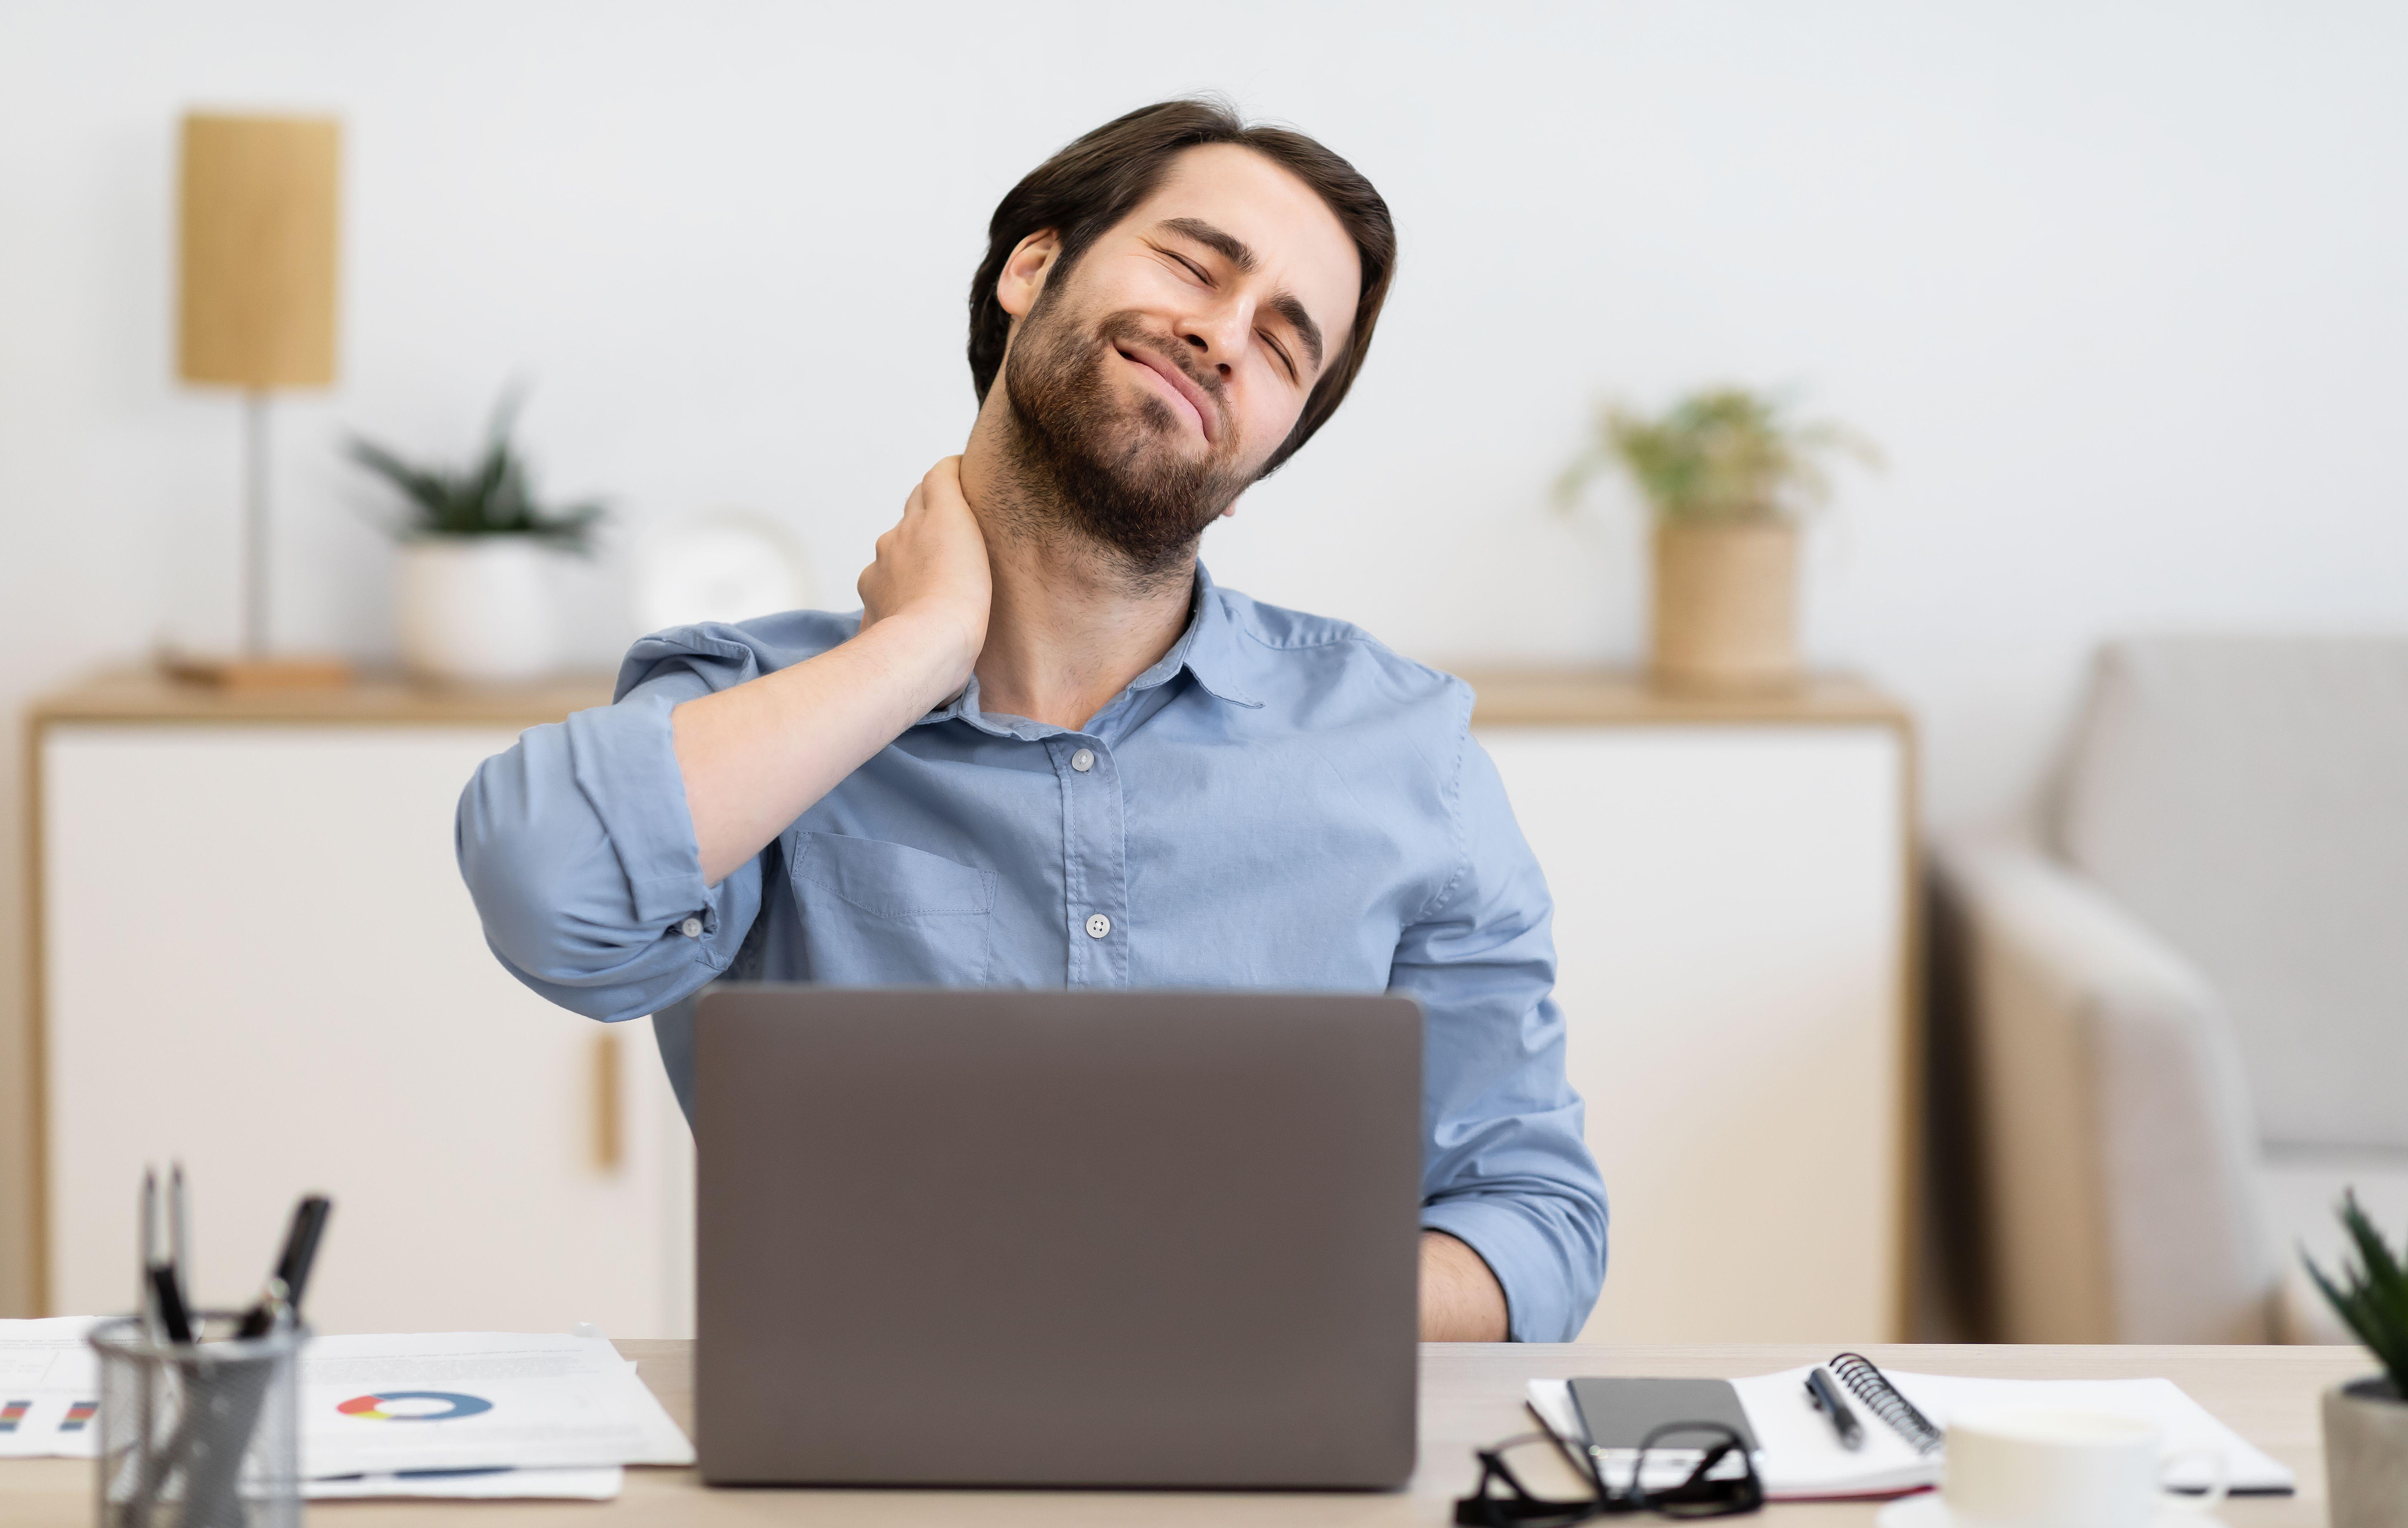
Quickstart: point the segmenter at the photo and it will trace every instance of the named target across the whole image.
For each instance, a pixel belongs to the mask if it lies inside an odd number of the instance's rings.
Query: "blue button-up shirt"
[[[1491,763],[1468,732],[1472,695],[1463,682],[1398,656],[1352,625],[1261,605],[1199,574],[1191,622],[1170,650],[1076,732],[981,709],[976,681],[867,761],[754,858],[714,887],[706,885],[672,744],[672,707],[823,652],[856,634],[858,616],[807,612],[671,630],[637,642],[621,670],[616,702],[531,731],[479,769],[458,807],[458,857],[495,954],[527,986],[574,1011],[612,1021],[655,1013],[673,1082],[688,1096],[692,998],[712,979],[1122,989],[1240,988],[1405,992],[1426,1006],[1423,1223],[1471,1245],[1500,1280],[1517,1340],[1570,1340],[1598,1296],[1606,1255],[1607,1204],[1564,1066],[1565,1024],[1554,1002],[1550,897]]]

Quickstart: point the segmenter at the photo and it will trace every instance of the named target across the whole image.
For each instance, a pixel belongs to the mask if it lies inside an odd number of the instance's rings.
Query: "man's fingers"
[[[932,507],[939,506],[949,511],[958,507],[967,511],[967,505],[960,484],[958,471],[960,457],[942,458],[924,477],[915,493],[924,505]]]

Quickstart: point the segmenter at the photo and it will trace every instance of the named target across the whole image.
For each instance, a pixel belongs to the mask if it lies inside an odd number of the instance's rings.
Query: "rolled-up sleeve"
[[[1604,1186],[1584,1139],[1584,1105],[1566,1078],[1564,1019],[1550,995],[1555,975],[1551,901],[1539,867],[1519,831],[1494,764],[1467,734],[1455,783],[1455,874],[1403,934],[1392,976],[1393,989],[1418,997],[1426,1007],[1424,1226],[1455,1236],[1477,1251],[1497,1277],[1509,1303],[1511,1337],[1518,1341],[1568,1341],[1577,1335],[1598,1296],[1605,1271],[1608,1213]]]
[[[505,967],[531,989],[562,1007],[607,1022],[649,1015],[699,990],[730,964],[759,909],[762,873],[756,857],[714,887],[706,886],[672,740],[670,712],[681,702],[753,677],[759,670],[751,650],[702,629],[666,633],[638,644],[622,670],[617,701],[523,733],[515,746],[482,764],[463,792],[455,820],[455,850],[489,945]]]

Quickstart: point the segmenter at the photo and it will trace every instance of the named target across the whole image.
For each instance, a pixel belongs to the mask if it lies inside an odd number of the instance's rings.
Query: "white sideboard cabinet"
[[[49,699],[34,714],[41,1262],[51,1312],[114,1311],[133,1300],[136,1192],[143,1165],[180,1156],[193,1178],[200,1297],[245,1300],[263,1276],[294,1196],[322,1188],[338,1203],[309,1307],[322,1330],[558,1329],[588,1320],[619,1335],[683,1335],[692,1330],[692,1147],[642,1022],[606,1029],[554,1008],[510,979],[488,952],[452,858],[452,807],[472,768],[525,727],[608,697],[599,682],[535,692],[440,693],[367,683],[338,692],[223,695],[122,675]],[[1553,890],[1570,1065],[1613,1206],[1611,1272],[1586,1337],[1610,1341],[1875,1340],[1900,1336],[1915,1148],[1911,726],[1899,707],[1865,687],[1833,679],[1768,699],[1682,700],[1612,673],[1475,673],[1477,734],[1496,760]]]
[[[222,694],[128,674],[50,698],[35,714],[42,1266],[52,1312],[117,1311],[134,1299],[137,1189],[144,1164],[180,1157],[191,1179],[197,1298],[247,1303],[265,1275],[294,1196],[322,1189],[337,1202],[308,1304],[321,1330],[562,1329],[587,1320],[618,1335],[690,1332],[690,1139],[661,1076],[648,1022],[602,1028],[552,1007],[516,983],[489,954],[452,856],[453,805],[475,765],[533,724],[609,698],[599,682],[525,692],[446,693],[367,683],[336,691]]]
[[[1607,1182],[1612,1216],[1609,1278],[1583,1338],[1611,1342],[1864,1341],[1903,1339],[1917,1131],[1913,726],[1899,706],[1860,682],[1828,678],[1780,694],[1713,698],[1663,693],[1627,674],[1468,672],[1478,695],[1474,730],[1496,762],[1553,893],[1570,1076],[1586,1101],[1586,1135]]]

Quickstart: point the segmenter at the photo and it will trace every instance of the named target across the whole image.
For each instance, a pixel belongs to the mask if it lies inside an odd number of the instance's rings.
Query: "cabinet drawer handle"
[[[620,1043],[616,1031],[607,1029],[595,1037],[591,1066],[594,1098],[592,1150],[595,1169],[605,1174],[617,1172],[623,1164],[624,1152]]]

